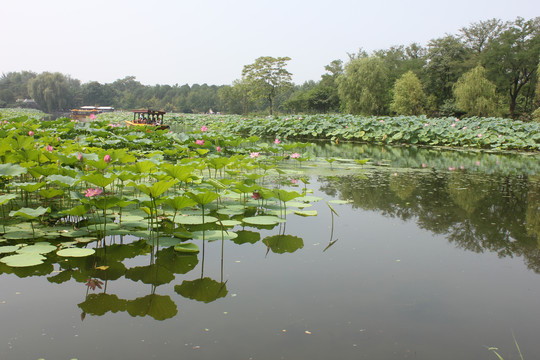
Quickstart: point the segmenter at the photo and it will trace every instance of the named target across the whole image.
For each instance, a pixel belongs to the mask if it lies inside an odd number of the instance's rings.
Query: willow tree
[[[494,116],[497,112],[497,101],[496,86],[486,78],[486,70],[481,66],[477,66],[460,77],[455,85],[453,90],[457,107],[464,111],[471,116]]]
[[[280,57],[276,58],[267,56],[257,58],[253,64],[245,65],[242,72],[242,82],[248,84],[254,98],[263,98],[269,101],[270,107],[270,114],[273,114],[274,102],[277,95],[292,86],[292,74],[285,69],[287,62],[292,59],[288,57]]]
[[[422,88],[422,85],[419,79],[412,71],[409,71],[395,82],[393,90],[393,99],[390,108],[399,115],[419,115],[424,113],[424,106],[426,102],[426,96]]]
[[[381,58],[372,56],[373,57],[353,57],[345,66],[344,73],[338,77],[337,81],[338,85],[338,93],[346,111],[353,114],[372,115],[381,115],[387,113],[387,105],[389,102],[388,70]]]
[[[28,86],[29,94],[38,104],[42,109],[50,113],[62,109],[66,109],[73,106],[75,97],[80,88],[80,81],[72,79],[68,76],[58,73],[44,72],[29,81]]]

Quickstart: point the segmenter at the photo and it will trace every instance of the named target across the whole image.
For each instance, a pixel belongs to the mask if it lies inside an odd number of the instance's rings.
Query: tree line
[[[0,79],[0,106],[14,106],[18,99],[33,98],[42,110],[50,112],[86,105],[113,106],[120,109],[129,109],[146,107],[186,113],[203,113],[209,111],[240,114],[259,113],[318,113],[339,112],[368,115],[491,116],[499,116],[525,119],[540,118],[540,83],[539,79],[540,39],[540,17],[527,20],[519,17],[513,21],[504,22],[498,19],[481,21],[460,29],[457,34],[446,34],[442,37],[430,40],[425,47],[415,43],[406,46],[400,45],[368,53],[362,49],[348,55],[348,61],[335,60],[324,67],[325,72],[320,79],[299,85],[292,82],[292,74],[285,69],[290,58],[264,56],[243,67],[241,77],[229,85],[142,85],[132,75],[105,85],[95,81],[83,84],[67,75],[46,72],[39,74],[28,71],[6,73]]]

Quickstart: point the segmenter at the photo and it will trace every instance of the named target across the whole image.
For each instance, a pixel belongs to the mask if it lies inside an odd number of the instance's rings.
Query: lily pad
[[[172,237],[160,237],[159,240],[159,244],[160,248],[165,248],[178,245],[181,241],[183,241],[178,238]],[[146,241],[148,245],[153,245],[152,243],[152,239],[147,239]]]
[[[235,239],[238,235],[234,232],[230,231],[212,230],[206,230],[208,231],[204,231],[204,239],[209,241],[225,239]],[[202,240],[203,238],[203,231],[194,231],[193,234],[193,238],[195,239]]]
[[[182,243],[174,246],[174,250],[178,252],[185,253],[197,253],[200,251],[198,246],[196,244],[192,243]]]
[[[175,223],[187,225],[198,225],[206,223],[213,223],[217,221],[218,219],[214,217],[210,216],[206,216],[205,215],[204,220],[202,216],[176,216],[175,221]]]
[[[46,254],[51,252],[57,250],[57,247],[47,242],[38,242],[33,245],[25,246],[21,248],[17,251],[17,253],[22,254]]]
[[[302,216],[317,216],[317,212],[316,210],[312,210],[310,211],[294,211],[295,214]]]
[[[245,223],[253,225],[275,225],[281,222],[285,222],[286,221],[276,216],[268,216],[262,215],[264,216],[247,217],[241,220]]]
[[[243,224],[240,222],[242,221],[234,220],[222,220],[221,223],[222,225],[227,227],[231,227]]]
[[[11,253],[17,251],[20,247],[21,246],[13,245],[11,246],[1,246],[0,249],[0,254]]]
[[[14,240],[26,239],[30,239],[34,237],[34,235],[32,231],[18,230],[12,230],[3,235],[4,238]]]
[[[19,254],[7,256],[0,259],[0,262],[4,263],[11,267],[27,267],[39,265],[43,263],[46,258],[42,255],[30,253],[31,254]]]
[[[56,255],[63,257],[84,257],[89,256],[95,253],[95,249],[83,248],[68,248],[57,251]]]

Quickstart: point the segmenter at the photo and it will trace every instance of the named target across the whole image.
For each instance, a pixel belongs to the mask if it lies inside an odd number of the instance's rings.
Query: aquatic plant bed
[[[368,117],[345,115],[312,115],[290,116],[250,117],[215,115],[210,116],[194,115],[179,115],[171,121],[195,127],[205,124],[211,128],[247,136],[255,135],[263,137],[306,141],[316,139],[325,139],[339,142],[350,141],[378,144],[393,144],[420,145],[438,147],[473,148],[504,150],[540,151],[540,123],[526,123],[509,119],[497,118],[428,118],[424,116]]]

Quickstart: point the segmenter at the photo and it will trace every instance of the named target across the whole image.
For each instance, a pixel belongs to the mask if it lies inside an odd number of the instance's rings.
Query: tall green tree
[[[486,72],[484,68],[479,65],[461,76],[458,80],[454,87],[454,93],[457,107],[466,112],[470,116],[477,116],[484,117],[497,115],[497,108],[498,104],[497,100],[496,87],[493,83],[486,78]]]
[[[256,59],[253,64],[245,65],[242,72],[242,81],[249,84],[254,97],[267,99],[269,103],[270,114],[273,114],[274,106],[274,101],[279,93],[292,86],[292,74],[285,69],[287,62],[291,60],[289,57],[280,57],[276,58],[268,56],[264,56]]]
[[[6,74],[2,74],[0,77],[0,100],[8,104],[12,104],[18,99],[26,99],[30,97],[28,90],[28,82],[37,76],[36,73],[28,71],[23,71],[21,72],[10,72]]]
[[[483,61],[488,72],[489,79],[493,81],[501,92],[507,94],[510,116],[515,118],[519,98],[522,94],[526,94],[523,102],[530,106],[523,106],[521,111],[531,111],[534,97],[534,87],[536,80],[536,73],[540,56],[540,17],[528,20],[519,17],[514,21],[508,24],[508,28],[497,37],[489,42],[483,54]],[[529,91],[525,91],[529,87]]]
[[[345,66],[344,73],[337,80],[340,99],[346,111],[353,114],[374,115],[379,115],[386,114],[389,102],[389,81],[388,70],[385,66],[384,61],[379,57],[372,56],[370,57],[356,57],[351,59]]]
[[[452,98],[452,89],[454,84],[463,73],[473,67],[470,61],[470,52],[458,38],[452,35],[448,35],[442,38],[432,40],[428,43],[426,56],[427,62],[425,69],[426,91],[436,99],[437,105],[441,105],[446,101]]]
[[[424,114],[424,108],[426,101],[426,96],[423,90],[422,85],[419,79],[412,71],[409,71],[403,75],[395,82],[393,90],[393,98],[390,109],[399,115],[417,115]]]
[[[61,110],[66,110],[76,105],[76,100],[80,86],[80,81],[76,80],[57,72],[56,73],[44,72],[32,79],[28,84],[30,96],[35,100],[42,109],[50,113]]]
[[[485,21],[481,21],[474,23],[467,27],[464,27],[459,30],[460,36],[466,47],[470,49],[476,54],[481,54],[485,49],[489,43],[491,41],[499,37],[503,31],[507,28],[507,24],[498,19],[493,18]]]

